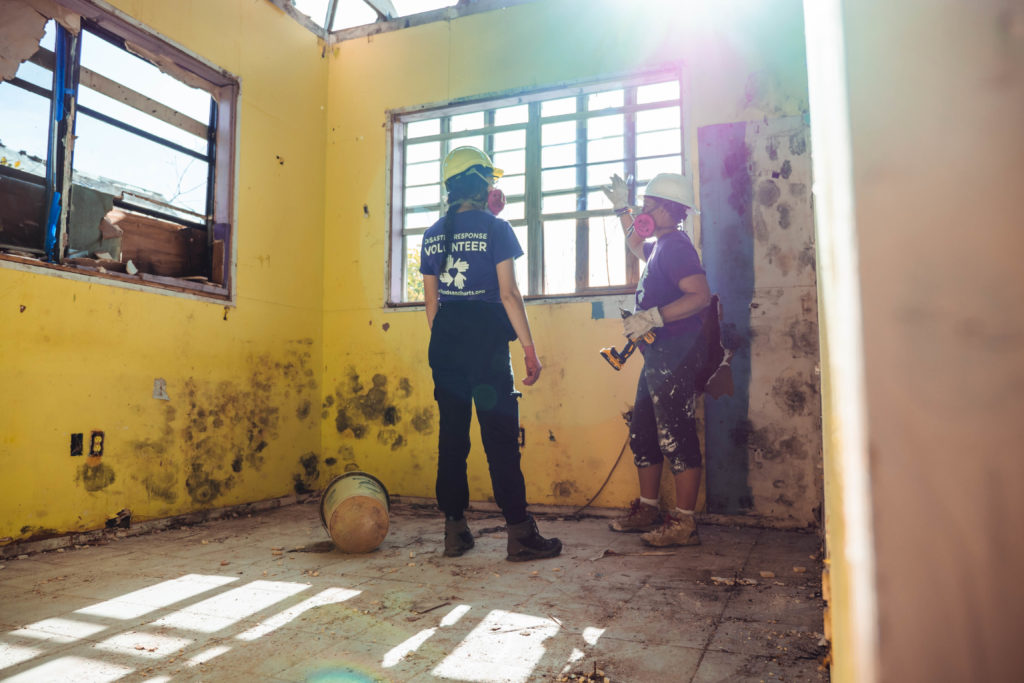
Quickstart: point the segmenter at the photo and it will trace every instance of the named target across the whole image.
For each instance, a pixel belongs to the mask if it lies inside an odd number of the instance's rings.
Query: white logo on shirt
[[[457,289],[463,289],[466,281],[466,276],[463,274],[469,269],[469,264],[465,261],[461,259],[456,259],[449,254],[442,273],[440,274],[439,278],[442,283],[449,286],[453,284]],[[457,272],[454,276],[450,273],[453,269]]]

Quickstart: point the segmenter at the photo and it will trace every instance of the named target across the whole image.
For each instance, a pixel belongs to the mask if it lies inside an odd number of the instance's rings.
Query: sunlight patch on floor
[[[497,610],[492,610],[432,672],[435,676],[477,683],[527,683],[545,652],[544,641],[559,632],[560,625],[550,618]]]

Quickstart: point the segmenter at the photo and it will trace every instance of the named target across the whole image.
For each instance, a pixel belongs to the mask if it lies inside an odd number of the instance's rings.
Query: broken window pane
[[[205,216],[206,212],[208,169],[205,162],[89,116],[80,113],[77,123],[73,172],[75,181],[114,195],[128,190]]]

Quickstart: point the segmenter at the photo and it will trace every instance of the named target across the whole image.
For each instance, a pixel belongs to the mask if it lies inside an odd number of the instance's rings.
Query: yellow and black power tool
[[[628,359],[635,351],[638,343],[630,339],[620,352],[613,347],[605,347],[600,350],[600,354],[614,370],[619,371]],[[643,335],[642,340],[649,344],[653,343],[656,337],[655,333],[652,330]],[[630,316],[630,312],[620,308],[621,317],[626,318]]]

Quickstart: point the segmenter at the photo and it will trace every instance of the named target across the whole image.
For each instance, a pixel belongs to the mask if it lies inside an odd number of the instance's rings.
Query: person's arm
[[[637,341],[653,329],[661,327],[670,322],[687,318],[698,313],[709,305],[711,296],[705,274],[696,274],[680,279],[677,284],[678,289],[682,292],[682,296],[663,306],[639,311],[623,320],[624,334],[632,340]]]
[[[496,267],[501,301],[523,348],[527,373],[527,377],[523,379],[523,383],[528,386],[534,384],[539,377],[541,370],[541,365],[537,357],[533,342],[529,323],[523,299],[515,279],[514,261],[511,257],[498,263]]]
[[[645,240],[632,229],[633,223],[633,218],[628,206],[628,187],[626,181],[616,174],[611,177],[611,185],[602,187],[602,190],[611,203],[614,211],[619,216],[620,224],[624,232],[628,248],[641,262],[646,260],[642,246]]]
[[[697,314],[710,304],[711,296],[705,274],[695,274],[681,279],[678,283],[678,288],[682,292],[682,296],[659,308],[662,319],[666,323],[687,318]]]
[[[633,215],[629,212],[624,212],[619,217],[625,236],[627,245],[631,253],[641,261],[646,261],[646,257],[643,250],[643,246],[645,239],[636,233],[633,229]]]
[[[424,274],[423,277],[424,286],[425,308],[428,324],[428,328],[432,329],[432,325],[435,317],[439,309],[439,280],[437,276]]]

